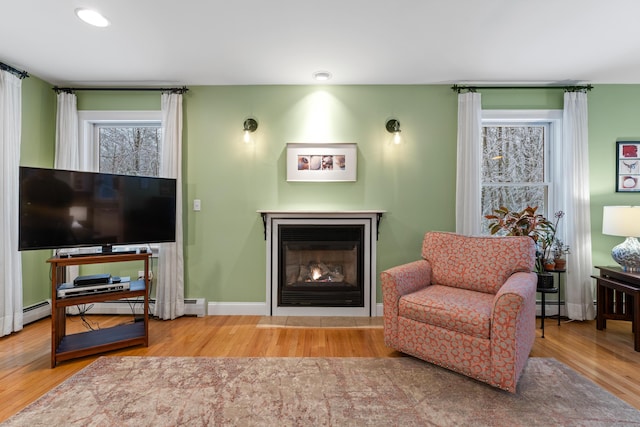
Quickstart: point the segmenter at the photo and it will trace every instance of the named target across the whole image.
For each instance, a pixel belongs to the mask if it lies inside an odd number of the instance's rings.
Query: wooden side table
[[[634,273],[622,271],[619,267],[595,267],[600,270],[600,276],[592,276],[597,281],[597,309],[596,326],[598,330],[602,330],[606,328],[606,319],[632,321],[632,331],[634,335],[634,351],[640,351],[640,273]]]

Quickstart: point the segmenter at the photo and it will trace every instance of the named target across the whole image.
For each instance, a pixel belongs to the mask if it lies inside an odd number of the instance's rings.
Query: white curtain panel
[[[456,196],[456,233],[467,235],[481,235],[481,157],[482,151],[481,140],[482,118],[481,94],[470,92],[458,95],[458,118],[457,151]]]
[[[18,248],[18,204],[21,125],[21,79],[6,71],[0,71],[0,160],[2,164],[0,170],[0,222],[1,226],[0,255],[0,337],[23,329],[22,261]]]
[[[82,170],[80,164],[80,152],[78,132],[78,123],[77,98],[75,94],[61,92],[57,94],[56,138],[55,143],[55,168],[71,170]]]
[[[160,244],[155,310],[155,316],[165,320],[171,320],[184,315],[184,269],[183,246],[182,207],[182,101],[182,94],[174,93],[163,93],[161,99],[162,121],[162,143],[160,151],[160,176],[177,179],[176,198],[176,238],[174,243],[164,243]]]
[[[565,168],[563,174],[565,178],[566,212],[565,224],[567,233],[567,242],[571,248],[567,266],[567,281],[565,295],[565,301],[567,316],[574,320],[591,320],[595,318],[593,283],[591,276],[593,268],[592,259],[589,180],[588,137],[588,107],[587,94],[583,92],[566,92],[564,96],[563,125],[563,154]]]
[[[80,158],[80,152],[77,103],[77,96],[72,93],[58,92],[57,97],[56,132],[54,162],[54,167],[58,169],[75,170],[92,170],[86,165],[81,165]],[[66,268],[66,277],[67,281],[71,280],[79,275],[79,266],[70,266]]]

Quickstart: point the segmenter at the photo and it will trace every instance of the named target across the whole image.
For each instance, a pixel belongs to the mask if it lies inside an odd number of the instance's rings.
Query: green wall
[[[51,85],[35,77],[30,77],[22,80],[22,118],[20,164],[39,167],[52,167],[54,159],[55,139],[56,97]],[[52,251],[30,251],[22,253],[23,271],[23,302],[25,306],[43,301],[51,297],[49,270],[46,260],[51,256]]]
[[[615,187],[616,141],[629,140],[640,141],[640,85],[608,85],[596,87],[589,95],[589,139],[591,202],[592,236],[593,258],[594,265],[616,265],[610,255],[612,247],[622,242],[624,238],[612,236],[606,236],[602,234],[602,214],[603,206],[610,205],[640,205],[640,193],[615,193]]]
[[[204,296],[210,301],[232,301],[257,302],[265,301],[265,244],[261,218],[256,211],[260,209],[382,209],[388,211],[381,223],[378,257],[380,269],[417,257],[419,253],[422,233],[428,228],[451,230],[455,226],[450,213],[454,203],[455,175],[455,146],[456,98],[449,88],[442,86],[310,86],[192,87],[185,97],[185,135],[187,143],[184,152],[187,295]],[[351,183],[289,183],[285,175],[286,146],[287,142],[354,142],[358,144],[358,180]],[[391,115],[401,120],[405,145],[393,146],[384,126]],[[242,141],[242,123],[247,116],[254,116],[259,122],[254,145],[248,147]],[[193,212],[190,202],[195,198],[202,199],[202,212]]]
[[[194,86],[184,96],[183,170],[186,296],[216,302],[265,302],[265,244],[261,217],[256,211],[262,209],[380,209],[387,211],[381,222],[378,246],[378,270],[419,258],[422,235],[427,230],[454,230],[457,95],[448,86]],[[639,106],[634,103],[640,94],[640,85],[623,86],[599,85],[589,94],[593,240],[595,263],[610,264],[609,250],[619,239],[601,236],[602,205],[611,203],[640,204],[636,195],[614,193],[614,147],[617,138],[640,136]],[[285,160],[287,142],[354,142],[358,144],[358,180],[346,183],[291,183],[286,181]],[[525,108],[536,109],[562,109],[562,90],[544,90],[483,91],[483,109]],[[159,110],[159,94],[152,92],[78,92],[78,109]],[[52,158],[55,116],[55,99],[47,87],[39,97],[24,98],[34,109],[43,110],[47,125],[36,144],[47,152],[41,161],[44,166]],[[254,117],[260,123],[252,146],[242,143],[242,123],[246,117]],[[400,119],[404,144],[393,146],[384,126],[388,118]],[[49,293],[46,279],[41,286],[47,289],[43,295],[36,286],[25,286],[25,305],[42,300]],[[191,202],[196,198],[202,200],[202,210],[194,213]],[[43,116],[24,117],[26,128]],[[35,143],[24,139],[23,146]]]

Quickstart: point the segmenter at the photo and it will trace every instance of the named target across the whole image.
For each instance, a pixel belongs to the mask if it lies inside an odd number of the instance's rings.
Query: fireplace
[[[309,306],[322,307],[364,307],[364,301],[364,225],[317,225],[309,224],[307,225],[284,225],[279,227],[278,303],[283,307]]]
[[[383,212],[376,211],[321,212],[269,211],[259,211],[263,217],[267,247],[267,315],[288,316],[375,316],[376,302],[376,264],[375,259],[378,224]]]

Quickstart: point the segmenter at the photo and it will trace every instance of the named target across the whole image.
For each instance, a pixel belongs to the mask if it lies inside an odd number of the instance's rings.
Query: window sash
[[[141,110],[137,111],[129,110],[83,110],[78,111],[79,119],[79,128],[80,150],[81,163],[83,170],[99,171],[99,150],[96,126],[101,125],[105,125],[116,124],[128,126],[141,124],[161,123],[162,119],[162,113],[158,110]]]
[[[482,127],[505,126],[509,127],[526,126],[544,126],[544,156],[545,160],[544,167],[544,176],[542,181],[535,182],[485,182],[483,175],[483,180],[480,184],[480,188],[482,200],[482,233],[488,233],[484,216],[488,208],[484,199],[485,191],[498,190],[502,188],[506,190],[521,187],[539,188],[543,192],[539,197],[544,200],[544,206],[540,206],[538,212],[548,218],[558,209],[562,209],[560,202],[562,195],[561,185],[555,177],[561,176],[562,158],[561,142],[562,132],[562,110],[483,110]],[[522,209],[527,206],[506,206],[510,209]]]
[[[160,150],[160,142],[161,124],[146,123],[144,127],[129,123],[125,125],[105,124],[98,124],[94,125],[95,138],[99,152],[99,169],[101,172],[125,174],[155,176],[159,176]],[[102,139],[106,137],[102,132],[106,129],[118,129],[132,133],[131,138],[136,129],[148,129],[155,130],[155,135],[150,136],[154,141],[150,144],[144,137],[138,142],[143,142],[137,151],[127,144],[110,144],[109,140]],[[116,157],[109,157],[108,154],[114,155]]]
[[[81,164],[82,170],[98,172],[99,168],[99,141],[97,135],[97,126],[107,126],[111,125],[122,126],[145,126],[149,124],[162,124],[162,114],[160,110],[141,110],[137,111],[115,110],[106,111],[96,110],[80,110],[78,113],[79,136]],[[159,245],[155,244],[150,246],[154,257],[158,257],[158,249]]]

